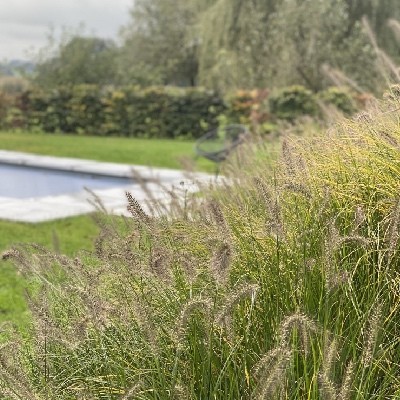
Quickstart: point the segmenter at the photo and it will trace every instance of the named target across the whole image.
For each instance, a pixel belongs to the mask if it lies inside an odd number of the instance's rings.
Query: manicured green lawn
[[[64,157],[70,157],[103,161],[134,164],[168,168],[182,168],[182,158],[195,162],[198,169],[206,171],[214,171],[214,164],[204,159],[195,159],[194,145],[193,141],[150,139],[107,137],[96,137],[55,134],[33,133],[18,131],[1,131],[0,136],[0,149]]]
[[[18,243],[34,242],[46,246],[51,249],[59,246],[59,252],[67,254],[72,254],[79,249],[92,249],[92,239],[96,236],[98,229],[92,218],[87,215],[43,223],[33,224],[4,221],[0,220],[0,251],[3,251],[13,244]]]

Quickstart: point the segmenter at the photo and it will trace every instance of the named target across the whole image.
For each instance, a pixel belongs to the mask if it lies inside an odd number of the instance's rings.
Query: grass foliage
[[[260,149],[261,143],[250,144],[236,156],[238,165],[232,164],[225,172],[229,179],[222,187],[206,190],[181,205],[175,205],[172,215],[157,218],[145,214],[136,201],[127,196],[132,217],[121,222],[103,215],[102,232],[95,243],[95,252],[82,252],[75,258],[54,254],[37,246],[18,246],[3,254],[3,258],[13,260],[22,275],[35,278],[40,284],[30,296],[30,308],[34,318],[31,338],[24,341],[10,330],[10,344],[1,348],[1,390],[6,399],[158,399],[322,399],[326,400],[375,399],[395,399],[400,397],[400,297],[399,252],[400,199],[399,195],[400,153],[399,101],[395,91],[385,103],[373,105],[368,113],[340,122],[323,135],[305,138],[285,138],[278,161]]]

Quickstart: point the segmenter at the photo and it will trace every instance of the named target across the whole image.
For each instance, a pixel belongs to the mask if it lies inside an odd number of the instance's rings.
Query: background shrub
[[[293,121],[298,117],[304,115],[316,115],[318,110],[316,100],[312,92],[304,87],[299,85],[289,86],[272,93],[269,98],[269,106],[271,114],[278,119]]]
[[[335,106],[338,110],[342,111],[345,115],[350,115],[357,111],[357,107],[354,95],[347,88],[343,87],[330,87],[323,91],[318,94],[318,99],[322,101],[327,104]]]

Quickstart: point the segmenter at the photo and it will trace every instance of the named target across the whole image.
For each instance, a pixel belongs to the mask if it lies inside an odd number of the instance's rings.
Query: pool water
[[[23,199],[28,198],[50,196],[75,193],[80,192],[86,188],[93,190],[98,189],[105,189],[132,184],[132,179],[98,175],[85,173],[54,170],[43,168],[14,165],[4,164],[0,163],[0,197],[7,197]]]

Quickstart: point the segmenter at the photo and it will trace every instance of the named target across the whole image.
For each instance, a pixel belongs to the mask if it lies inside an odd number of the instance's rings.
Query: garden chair
[[[220,165],[220,163],[224,161],[234,149],[242,143],[249,134],[249,130],[246,126],[238,124],[234,124],[215,129],[208,132],[197,140],[195,146],[195,151],[197,156],[201,156],[215,162],[217,166],[216,175],[218,176]]]

